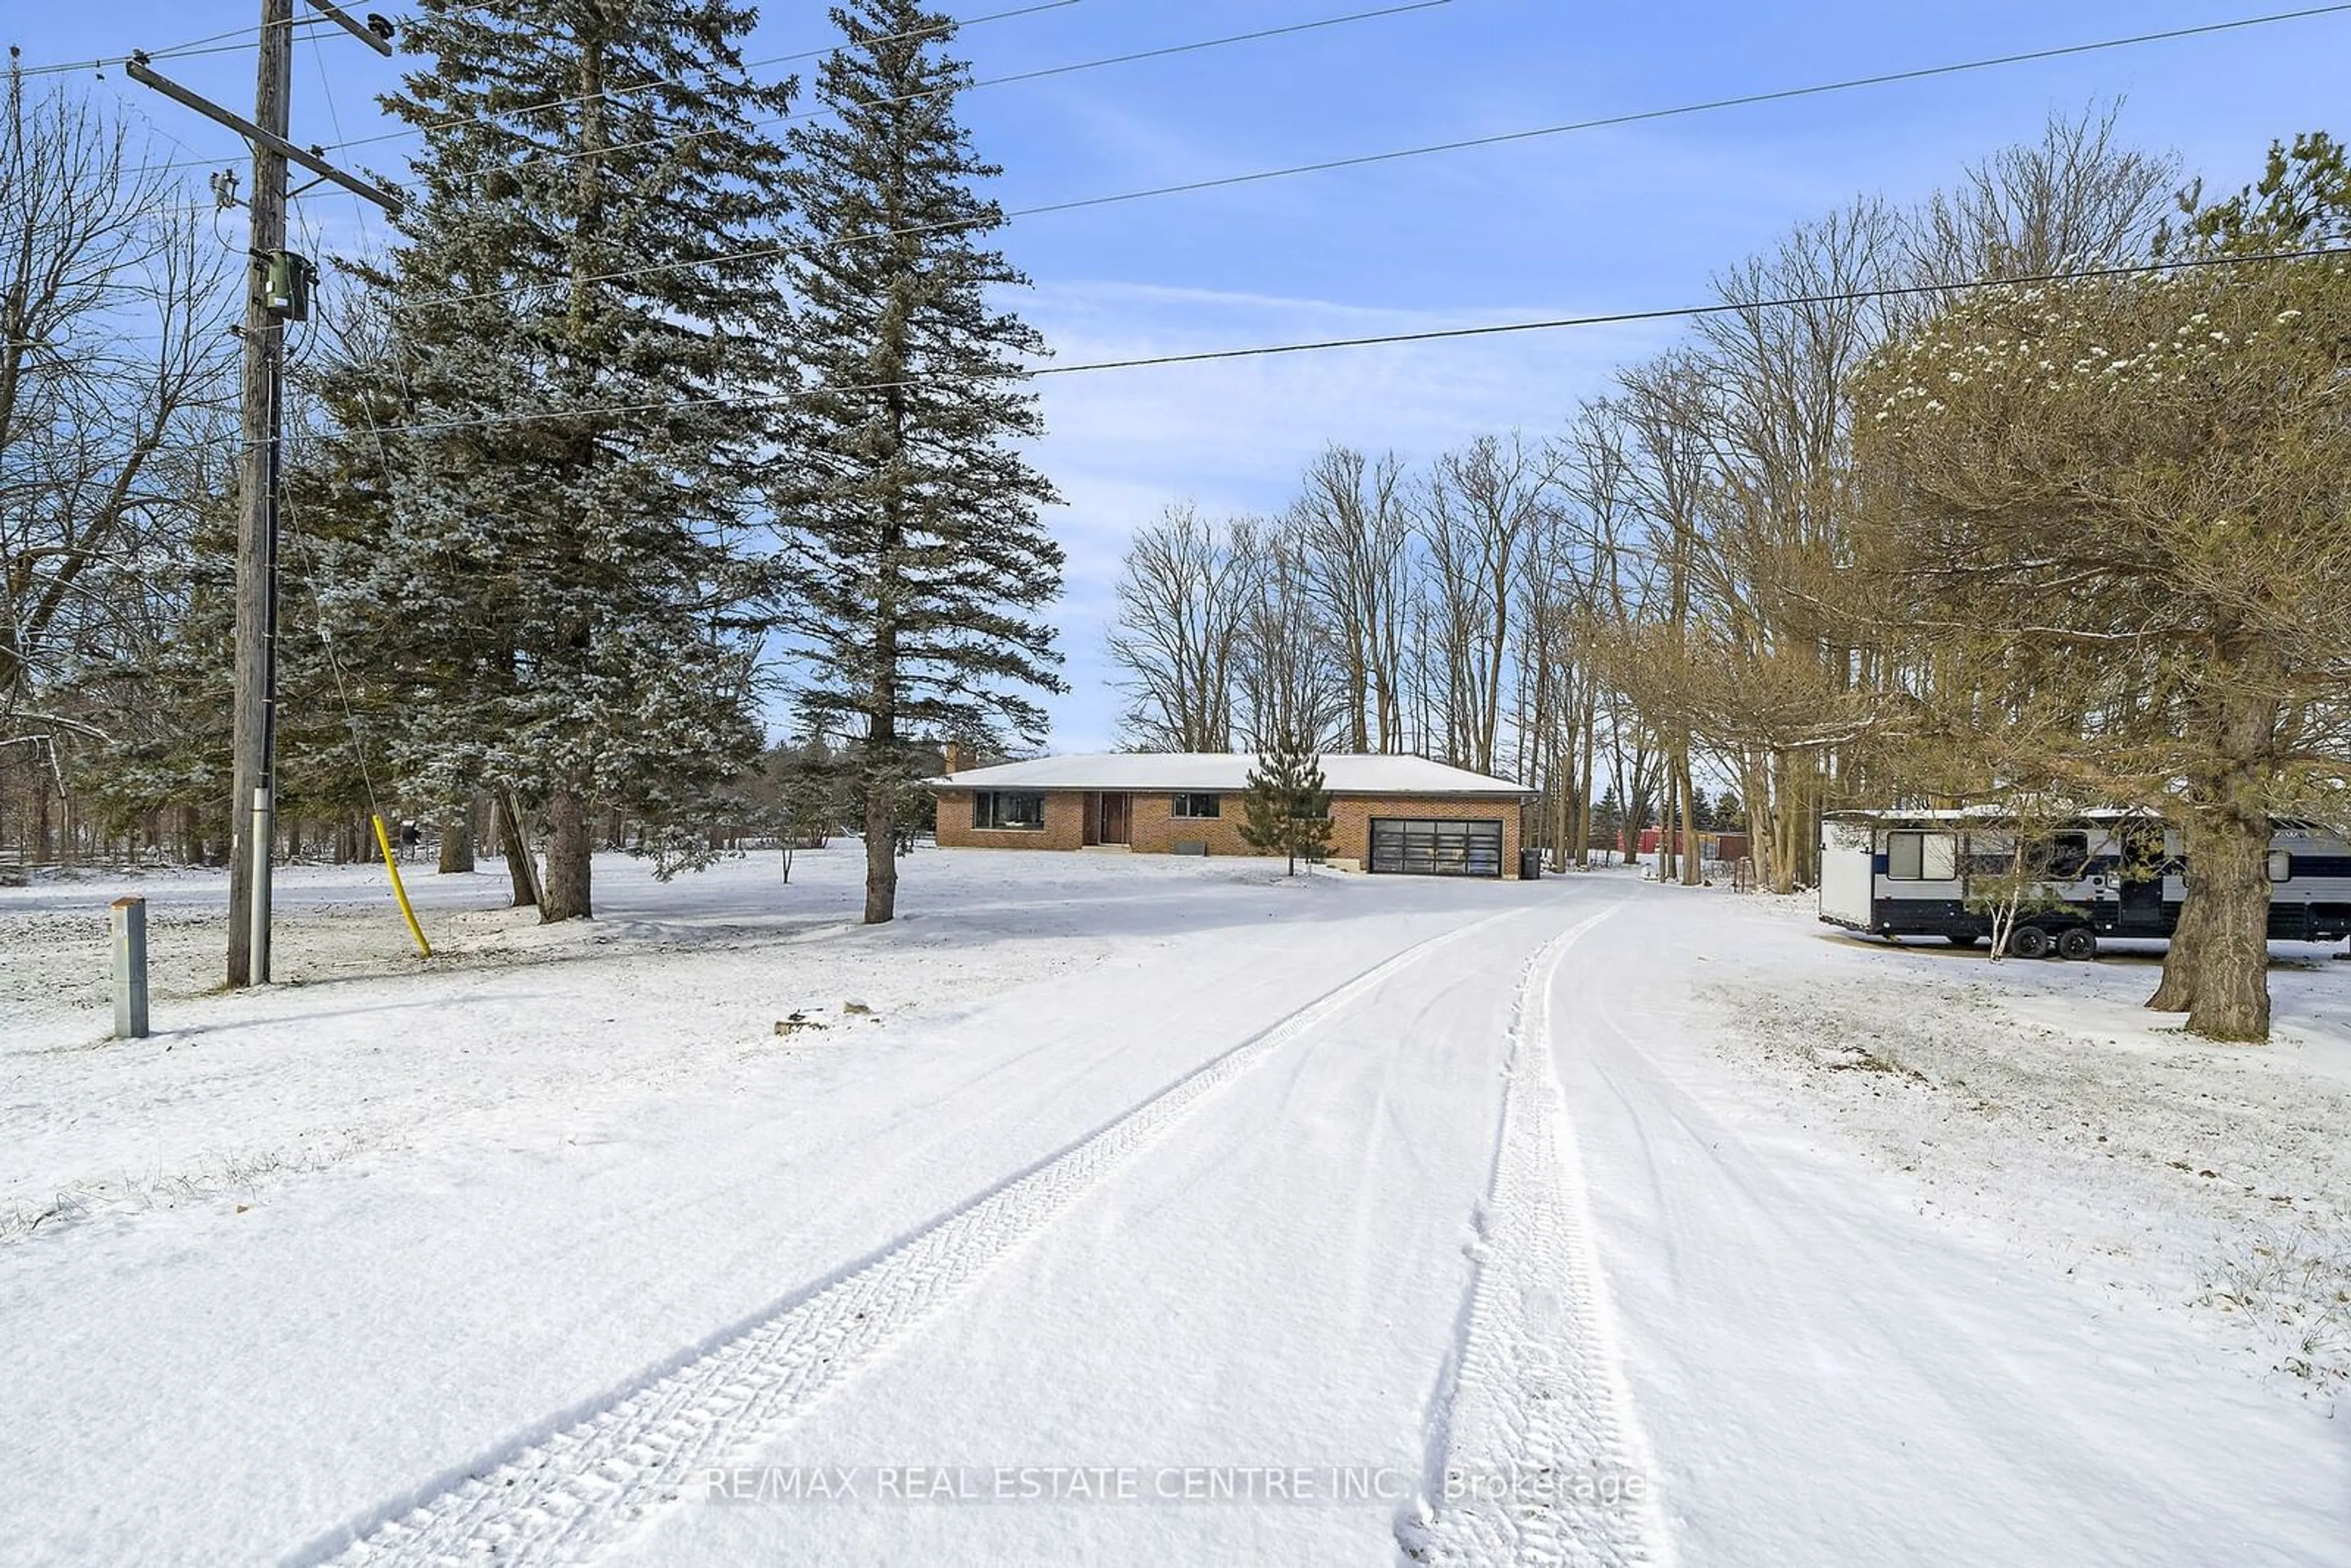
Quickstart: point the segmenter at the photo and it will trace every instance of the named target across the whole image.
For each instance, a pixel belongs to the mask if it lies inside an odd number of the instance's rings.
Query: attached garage
[[[937,795],[936,831],[940,846],[1223,856],[1257,855],[1245,832],[1249,779],[1261,759],[1246,753],[1115,753],[1044,758],[970,768],[951,754],[951,771],[926,781]],[[1326,754],[1321,758],[1331,821],[1327,863],[1343,871],[1511,880],[1521,873],[1520,828],[1527,791],[1516,783],[1411,755]]]
[[[1504,822],[1500,820],[1375,818],[1371,819],[1368,870],[1374,873],[1501,878],[1504,866]]]

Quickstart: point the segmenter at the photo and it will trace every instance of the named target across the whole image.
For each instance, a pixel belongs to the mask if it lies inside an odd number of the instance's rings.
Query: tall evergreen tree
[[[1044,351],[1040,336],[991,301],[991,292],[1028,282],[981,239],[1004,222],[999,206],[975,189],[1000,171],[977,160],[953,110],[970,71],[946,53],[952,21],[909,0],[860,0],[831,14],[848,41],[824,62],[816,91],[833,120],[794,129],[794,376],[785,443],[790,465],[773,493],[789,573],[778,627],[805,664],[801,708],[857,742],[867,856],[866,921],[891,920],[897,893],[893,829],[917,736],[981,732],[996,720],[1040,737],[1045,716],[1018,687],[1061,691],[1050,629],[1034,614],[1059,592],[1062,554],[1038,517],[1055,493],[1013,448],[1042,430],[1022,361]]]
[[[542,815],[548,836],[542,919],[590,915],[591,821],[615,807],[659,824],[686,812],[756,755],[747,650],[718,632],[734,536],[767,453],[769,415],[741,389],[770,383],[783,315],[778,259],[784,150],[755,128],[787,109],[792,86],[749,80],[737,47],[756,14],[721,0],[421,0],[404,39],[425,61],[384,106],[423,133],[412,202],[387,264],[360,271],[388,296],[386,351],[356,359],[322,391],[350,433],[341,455],[354,525],[346,529],[345,608],[398,674],[411,792],[458,799],[483,786]]]

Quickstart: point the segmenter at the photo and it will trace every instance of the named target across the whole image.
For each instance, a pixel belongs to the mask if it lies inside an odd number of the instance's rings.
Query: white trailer
[[[1993,810],[1957,810],[1838,812],[1823,818],[1818,914],[1823,922],[1885,937],[1938,936],[1963,946],[1990,939],[1997,894],[2013,885],[2018,829]],[[2152,818],[2117,811],[2084,812],[2036,830],[2026,852],[2043,876],[2024,899],[2008,946],[2019,956],[2092,957],[2101,936],[2168,939],[2176,926],[2187,887],[2180,834]],[[2307,823],[2278,823],[2268,853],[2271,940],[2319,942],[2351,936],[2351,841]]]

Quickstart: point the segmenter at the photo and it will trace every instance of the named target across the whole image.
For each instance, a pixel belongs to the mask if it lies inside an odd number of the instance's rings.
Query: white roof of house
[[[924,781],[933,788],[1147,790],[1238,792],[1246,788],[1246,776],[1260,760],[1256,753],[1113,753],[1064,756],[973,768]],[[1411,756],[1322,755],[1319,760],[1329,792],[1344,795],[1516,796],[1528,793],[1520,784]]]

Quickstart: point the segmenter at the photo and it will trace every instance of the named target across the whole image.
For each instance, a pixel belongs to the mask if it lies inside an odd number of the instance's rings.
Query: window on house
[[[1172,816],[1180,819],[1217,819],[1221,817],[1221,796],[1215,793],[1177,793],[1173,796]]]
[[[1040,831],[1044,828],[1044,797],[1041,792],[984,790],[973,793],[973,825],[976,830]]]
[[[1956,878],[1958,866],[1957,840],[1955,835],[1913,831],[1896,831],[1886,834],[1886,876],[1892,880],[1924,881],[1948,881]]]

